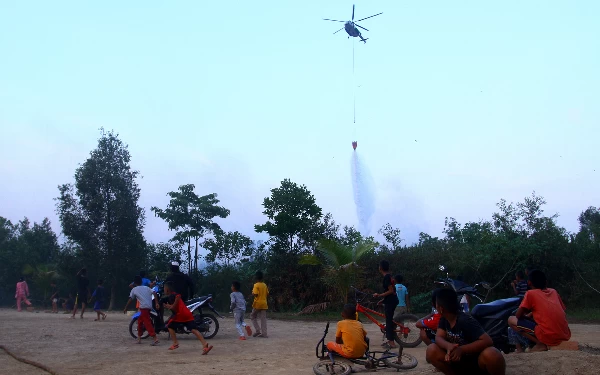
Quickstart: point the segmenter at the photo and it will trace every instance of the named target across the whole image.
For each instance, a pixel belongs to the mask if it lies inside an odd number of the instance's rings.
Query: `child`
[[[379,265],[378,271],[383,275],[382,288],[384,292],[379,294],[379,293],[372,294],[374,298],[384,298],[380,303],[383,303],[384,307],[386,322],[385,334],[387,341],[387,346],[390,348],[397,348],[395,341],[395,335],[394,312],[399,303],[393,279],[390,272],[390,265],[388,261],[382,260]]]
[[[402,275],[395,275],[394,279],[396,283],[395,287],[397,296],[399,301],[394,313],[394,321],[399,322],[401,314],[410,313],[410,301],[408,291],[406,287],[402,284],[403,280]]]
[[[346,358],[354,359],[363,357],[368,347],[366,335],[368,335],[360,322],[356,320],[356,307],[352,304],[346,304],[342,312],[343,320],[337,323],[336,338],[336,342],[327,342],[327,348],[329,351],[334,352]]]
[[[420,329],[420,336],[423,342],[428,346],[433,343],[435,343],[435,337],[441,315],[439,313],[436,309],[437,295],[438,289],[435,289],[432,293],[432,313],[425,317],[421,319],[416,323],[416,327]]]
[[[515,316],[511,316],[508,321],[510,327],[516,332],[536,344],[531,350],[531,352],[548,350],[548,346],[557,346],[563,341],[569,341],[571,334],[566,318],[565,312],[566,308],[556,290],[546,287],[547,282],[545,274],[541,271],[537,270],[531,270],[528,276],[529,278],[528,283],[531,288],[526,294]],[[526,319],[526,314],[532,313],[533,320]]]
[[[99,279],[97,283],[97,289],[93,292],[92,297],[89,301],[91,305],[91,300],[95,299],[94,310],[97,314],[97,319],[93,320],[95,321],[106,320],[107,315],[101,311],[105,300],[105,290],[103,286],[103,280]]]
[[[134,281],[136,286],[132,289],[127,303],[123,312],[125,315],[128,307],[134,298],[140,302],[140,315],[138,319],[138,334],[137,343],[141,345],[141,336],[143,332],[143,326],[147,330],[150,336],[154,339],[151,345],[156,346],[159,342],[154,329],[150,316],[150,311],[152,308],[152,297],[154,296],[155,305],[158,310],[160,307],[157,294],[150,288],[146,286],[142,286],[142,278],[139,276],[135,276]]]
[[[517,297],[523,298],[528,289],[528,283],[525,279],[523,271],[520,270],[515,274],[516,280],[511,283],[514,292]]]
[[[250,327],[244,322],[244,317],[246,309],[246,302],[241,292],[239,292],[241,286],[239,281],[233,281],[231,287],[232,293],[230,294],[231,302],[231,306],[230,308],[233,312],[237,330],[238,330],[240,340],[247,340],[241,327],[244,327],[248,336],[252,336],[252,331]]]
[[[28,300],[29,294],[29,290],[28,285],[24,278],[22,277],[21,277],[19,282],[17,282],[16,287],[16,291],[15,296],[17,303],[17,309],[20,313],[22,311],[21,304],[24,302],[27,306],[31,306],[32,305],[30,301]]]
[[[89,281],[87,278],[87,271],[84,266],[77,274],[77,286],[78,290],[73,311],[71,318],[74,319],[76,314],[79,307],[81,307],[81,311],[80,318],[83,319],[83,316],[86,309],[86,302],[88,301],[89,291]]]
[[[257,271],[255,275],[256,279],[256,283],[254,284],[252,293],[254,297],[253,308],[251,315],[251,319],[256,331],[252,337],[259,337],[268,338],[267,329],[266,312],[268,308],[267,301],[267,297],[269,292],[267,286],[263,281],[263,274],[261,271]],[[259,317],[260,319],[260,327],[258,321]]]
[[[58,313],[59,292],[55,282],[51,282],[51,294],[52,292],[50,299],[52,303],[52,312],[54,313]]]
[[[176,350],[179,346],[176,334],[176,330],[185,327],[193,333],[203,344],[203,355],[207,355],[214,346],[208,344],[207,342],[198,330],[193,316],[191,312],[187,307],[181,298],[180,294],[175,293],[174,288],[174,282],[169,281],[164,284],[164,290],[166,295],[169,296],[169,300],[173,300],[173,304],[165,303],[165,307],[173,311],[174,315],[170,320],[167,326],[169,332],[174,342],[168,350]]]
[[[491,375],[504,375],[506,366],[504,359],[500,351],[493,347],[493,342],[491,338],[473,317],[460,311],[457,293],[452,289],[439,289],[436,298],[436,307],[441,316],[434,344],[427,346],[426,359],[444,374],[474,374],[483,373]]]

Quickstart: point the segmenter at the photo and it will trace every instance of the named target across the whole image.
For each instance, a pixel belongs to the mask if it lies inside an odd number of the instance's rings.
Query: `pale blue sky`
[[[144,1],[0,1],[0,215],[15,221],[25,216],[37,221],[48,215],[59,230],[53,202],[59,184],[72,181],[74,170],[95,146],[100,126],[117,131],[130,146],[133,166],[143,174],[141,203],[148,211],[147,238],[153,241],[166,240],[172,235],[148,210],[151,205],[166,206],[166,192],[186,183],[195,183],[199,194],[217,192],[232,214],[222,226],[253,235],[253,224],[263,222],[261,200],[285,177],[308,186],[325,212],[331,212],[340,224],[357,225],[350,174],[351,142],[356,134],[359,152],[373,179],[376,205],[373,230],[388,222],[402,229],[411,243],[421,230],[438,236],[448,215],[462,222],[490,217],[499,199],[520,200],[534,190],[548,200],[547,211],[560,213],[559,224],[576,231],[578,214],[589,205],[600,205],[598,152],[600,80],[599,5],[598,1],[356,1],[357,19],[384,11],[383,15],[362,22],[368,44],[356,43],[357,127],[352,124],[352,42],[343,32],[331,35],[340,25],[320,18],[349,19],[352,7],[351,1],[254,2]]]

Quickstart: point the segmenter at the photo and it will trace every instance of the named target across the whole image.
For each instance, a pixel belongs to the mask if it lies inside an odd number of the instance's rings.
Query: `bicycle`
[[[420,330],[415,326],[418,320],[417,316],[410,314],[401,314],[398,321],[394,321],[396,327],[395,329],[394,340],[401,346],[412,348],[417,347],[422,341],[420,335]],[[361,304],[366,298],[370,297],[370,295],[360,291],[354,287],[350,287],[354,290],[356,304],[357,318],[358,320],[358,313],[362,313],[365,316],[380,328],[381,332],[385,335],[385,330],[386,326],[371,315],[372,314],[385,318],[384,314],[368,308]],[[358,295],[364,295],[360,300]]]
[[[316,356],[321,360],[313,366],[313,370],[316,375],[347,375],[351,373],[352,369],[348,362],[364,366],[366,369],[375,370],[378,368],[394,368],[398,371],[412,369],[418,365],[417,359],[412,355],[403,353],[403,347],[399,344],[399,354],[392,353],[388,350],[382,351],[370,351],[368,337],[366,338],[367,344],[367,349],[363,357],[356,359],[351,359],[345,358],[336,353],[328,351],[325,342],[330,324],[328,321],[323,336],[316,346]]]

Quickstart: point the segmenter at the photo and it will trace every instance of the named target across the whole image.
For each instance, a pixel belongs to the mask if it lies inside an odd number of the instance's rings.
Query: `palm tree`
[[[344,304],[348,302],[348,294],[351,286],[357,282],[359,278],[359,268],[357,262],[366,255],[373,252],[376,245],[372,240],[361,240],[356,244],[352,246],[347,246],[337,241],[329,239],[323,239],[318,242],[317,251],[317,255],[308,255],[302,258],[301,264],[310,264],[314,265],[321,264],[325,266],[324,274],[322,279],[326,286],[330,287],[333,291],[332,299],[337,299]]]

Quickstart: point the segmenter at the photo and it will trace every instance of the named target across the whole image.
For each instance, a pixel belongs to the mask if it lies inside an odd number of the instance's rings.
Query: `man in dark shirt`
[[[175,292],[181,295],[181,299],[185,302],[192,298],[194,294],[194,284],[192,279],[187,275],[181,272],[179,268],[179,262],[173,261],[170,266],[171,270],[165,281],[168,282],[170,281],[174,284]]]
[[[440,289],[437,294],[437,310],[442,316],[439,322],[435,343],[427,347],[426,360],[446,375],[455,374],[477,374],[504,375],[506,366],[504,358],[498,349],[493,347],[493,342],[491,338],[474,318],[460,311],[458,299],[456,292],[450,289]]]
[[[76,301],[71,318],[75,318],[76,312],[77,314],[78,306],[82,308],[80,317],[82,320],[86,308],[86,304],[88,300],[89,294],[89,281],[87,277],[87,271],[84,266],[77,274],[77,285],[78,295],[77,293]]]

